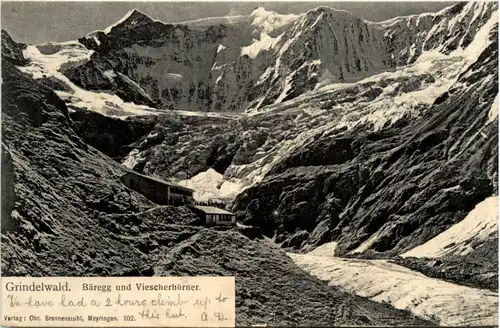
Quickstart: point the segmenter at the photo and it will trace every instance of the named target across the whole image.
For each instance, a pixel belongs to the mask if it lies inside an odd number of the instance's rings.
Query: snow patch
[[[182,82],[184,78],[181,74],[173,73],[166,73],[165,76],[167,81],[171,82],[176,83]]]
[[[224,50],[225,49],[227,48],[223,45],[221,44],[219,44],[217,49],[217,53],[218,53]]]
[[[486,199],[480,203],[461,221],[452,226],[448,229],[425,243],[401,255],[403,257],[420,257],[435,258],[450,255],[466,255],[474,250],[471,244],[487,240],[490,235],[498,232],[498,196],[493,196]]]
[[[442,54],[436,51],[429,51],[422,54],[414,64],[400,69],[393,72],[387,72],[375,75],[358,82],[358,84],[380,81],[387,78],[395,79],[422,76],[422,79],[431,72],[434,78],[434,82],[422,83],[420,87],[412,91],[402,92],[396,92],[395,85],[392,84],[383,89],[383,93],[375,100],[368,103],[364,108],[363,113],[359,113],[357,118],[354,119],[348,115],[344,116],[338,126],[344,126],[351,128],[360,123],[373,123],[375,130],[379,130],[388,122],[393,123],[405,115],[410,114],[414,116],[420,115],[422,109],[432,105],[436,99],[450,88],[456,81],[460,73],[471,63],[462,55],[457,54],[453,56]],[[327,90],[329,86],[318,89],[320,90]],[[337,88],[338,84],[333,84],[332,89]]]
[[[103,76],[104,74],[108,79],[113,80],[113,78],[117,76],[115,72],[112,70],[107,70],[103,72]]]
[[[353,254],[362,253],[368,250],[378,239],[380,234],[378,233],[379,232],[375,233],[369,238],[359,246],[355,249],[350,252],[350,254]]]
[[[317,247],[313,250],[311,252],[307,253],[308,255],[319,256],[323,256],[332,257],[335,255],[335,251],[337,246],[337,242],[330,242],[324,244]]]
[[[140,152],[138,149],[134,149],[128,154],[122,163],[124,166],[130,169],[132,169],[138,164],[138,160],[140,156]]]
[[[209,117],[222,118],[235,120],[242,116],[241,115],[240,113],[230,112],[208,112],[192,111],[180,110],[176,110],[174,111],[170,111],[173,115],[184,116],[205,117]]]
[[[234,198],[241,191],[242,187],[240,183],[224,180],[223,175],[211,168],[206,171],[200,173],[189,179],[178,182],[180,185],[185,186],[194,190],[194,199],[197,201],[217,200],[222,201]]]
[[[491,13],[491,15],[489,19],[480,29],[476,34],[474,38],[470,44],[465,49],[461,48],[454,51],[449,54],[452,55],[459,55],[463,56],[472,62],[475,61],[488,45],[492,42],[489,37],[490,32],[491,32],[496,24],[498,24],[498,11],[496,10]],[[473,5],[473,2],[469,3]]]
[[[262,84],[264,82],[270,77],[273,69],[271,67],[267,67],[264,73],[261,75],[256,83],[256,85]]]
[[[259,31],[267,34],[279,29],[296,21],[302,15],[287,14],[289,15],[282,15],[272,11],[267,11],[264,7],[259,7],[252,12],[250,16],[253,20],[251,25],[258,29]]]
[[[311,65],[319,66],[321,63],[321,59],[315,59],[317,60],[312,60],[311,63]]]
[[[58,70],[64,65],[81,65],[88,61],[93,52],[76,41],[70,41],[56,44],[62,47],[58,52],[48,55],[42,54],[35,45],[29,46],[23,51],[24,56],[30,60],[30,64],[27,66],[18,67],[19,70],[32,76],[37,80],[46,76],[51,76],[65,83],[72,90],[68,92],[64,91],[55,91],[60,98],[76,107],[97,112],[110,117],[125,118],[129,116],[158,114],[160,112],[156,109],[141,105],[137,105],[133,103],[125,102],[118,96],[104,92],[90,91],[85,90],[76,85]],[[108,72],[107,75],[113,75]]]
[[[285,85],[282,92],[281,93],[274,103],[276,104],[280,103],[285,99],[289,92],[292,88],[292,80],[296,73],[296,71],[294,71],[294,72],[288,75],[287,76],[285,79]]]
[[[122,79],[135,88],[137,92],[139,92],[143,97],[148,99],[152,101],[151,97],[147,94],[145,90],[136,82],[125,75],[120,73],[118,73]]]
[[[227,67],[227,63],[225,63],[221,65],[217,66],[217,62],[213,62],[215,63],[213,64],[211,70],[213,71],[222,70],[226,65]]]
[[[217,84],[221,81],[224,74],[222,73],[216,80],[215,84]]]
[[[261,33],[259,40],[254,39],[252,44],[241,48],[241,55],[247,55],[253,59],[262,51],[268,51],[274,48],[279,41],[281,40],[282,34],[275,38],[271,37],[265,33]]]
[[[243,15],[227,15],[229,16],[203,18],[194,20],[178,22],[174,24],[184,25],[197,26],[210,26],[224,24],[234,24],[244,22],[249,20],[249,16]]]
[[[23,54],[32,61],[29,66],[23,66],[17,67],[22,71],[31,75],[36,79],[41,78],[45,75],[50,76],[55,73],[57,74],[62,65],[78,65],[83,64],[90,60],[90,58],[94,51],[86,49],[83,45],[75,41],[68,41],[70,42],[58,43],[53,43],[54,46],[60,48],[57,52],[50,54],[42,54],[36,45],[31,45],[24,49]]]
[[[488,121],[489,123],[493,122],[497,119],[498,115],[498,94],[497,94],[493,102],[488,114]]]

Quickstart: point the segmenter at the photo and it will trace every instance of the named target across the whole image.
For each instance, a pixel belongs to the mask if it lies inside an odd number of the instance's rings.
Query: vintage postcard
[[[186,2],[148,1],[127,2],[1,1],[1,325],[7,327],[58,327],[409,326],[498,326],[498,2]]]

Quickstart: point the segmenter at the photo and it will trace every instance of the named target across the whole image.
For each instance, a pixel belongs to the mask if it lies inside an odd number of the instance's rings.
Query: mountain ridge
[[[78,40],[95,52],[88,64],[62,71],[68,78],[81,87],[90,90],[102,90],[103,82],[108,80],[102,73],[109,71],[126,76],[142,88],[152,101],[139,95],[132,97],[137,103],[155,107],[187,110],[210,111],[253,111],[274,103],[280,103],[314,89],[320,81],[326,77],[333,83],[355,81],[376,73],[413,63],[421,54],[435,49],[446,53],[465,46],[473,39],[478,27],[482,26],[496,9],[494,4],[480,4],[471,3],[454,5],[437,13],[408,16],[375,23],[362,20],[347,12],[327,7],[319,7],[301,15],[282,15],[257,9],[249,16],[250,20],[233,25],[224,23],[206,26],[202,29],[180,24],[169,24],[157,21],[138,11],[132,11],[116,24],[111,25],[108,32],[96,31]],[[457,32],[449,32],[450,17],[458,17],[453,26],[466,26]],[[273,33],[271,22],[284,22]],[[178,50],[174,52],[163,47],[167,44],[175,45]],[[108,87],[110,91],[123,93],[120,86]],[[183,80],[170,80],[169,74],[178,74]],[[423,30],[416,34],[410,31],[418,28]],[[129,36],[116,38],[113,33]],[[161,56],[153,54],[163,48]],[[145,30],[154,31],[146,36]]]

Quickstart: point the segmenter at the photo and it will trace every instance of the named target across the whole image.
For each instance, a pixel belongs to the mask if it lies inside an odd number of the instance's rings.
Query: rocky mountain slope
[[[8,32],[2,29],[1,33],[2,45],[2,53],[7,57],[8,57],[10,62],[16,65],[24,65],[28,63],[28,60],[24,56],[23,51],[26,47],[26,45],[13,41]]]
[[[124,167],[86,143],[74,132],[85,126],[94,126],[84,120],[73,122],[65,104],[50,87],[37,81],[14,66],[22,57],[11,57],[7,50],[2,56],[2,276],[124,276],[181,275],[229,275],[237,277],[237,324],[247,326],[265,321],[287,325],[302,323],[327,326],[354,324],[381,325],[428,325],[434,322],[418,319],[408,312],[395,309],[333,289],[299,269],[284,252],[268,244],[251,240],[236,231],[213,231],[201,226],[198,218],[185,207],[158,206],[121,184],[119,177],[124,173]],[[297,312],[296,304],[300,304],[305,313]],[[268,288],[270,282],[275,283],[275,288]]]
[[[436,99],[420,118],[403,119],[377,133],[361,124],[351,129],[338,129],[318,136],[281,160],[258,185],[248,189],[236,199],[234,207],[245,217],[244,222],[263,226],[271,234],[275,233],[279,243],[293,237],[295,246],[300,247],[330,240],[339,241],[339,253],[364,252],[371,249],[380,252],[402,252],[422,243],[459,221],[481,201],[497,192],[498,124],[494,110],[497,92],[498,63],[497,59],[496,24],[490,35],[491,43],[481,54],[476,62],[466,69],[448,91]],[[301,238],[294,237],[300,231]]]
[[[116,118],[101,115],[95,112],[75,108],[69,115],[73,123],[73,128],[76,134],[80,136],[86,143],[96,148],[110,157],[120,160],[130,152],[133,143],[152,130],[156,124],[155,117],[147,117],[130,120],[123,120]]]
[[[314,90],[278,104],[268,105],[246,117],[208,120],[200,117],[190,117],[157,125],[151,133],[141,139],[134,150],[125,157],[124,164],[148,174],[183,179],[188,171],[190,187],[200,181],[208,191],[206,172],[213,167],[221,176],[211,173],[213,186],[220,190],[216,197],[239,195],[232,206],[244,223],[259,226],[284,247],[306,250],[332,240],[339,242],[338,254],[353,256],[390,256],[400,254],[427,241],[463,219],[482,200],[497,193],[497,82],[498,70],[496,37],[498,25],[493,4],[468,4],[448,8],[441,13],[394,19],[381,25],[403,28],[396,22],[407,21],[415,24],[446,14],[448,24],[442,23],[433,28],[437,40],[417,58],[408,59],[407,65],[388,72],[377,74],[353,83],[323,83]],[[479,23],[467,25],[474,31],[474,37],[461,37],[453,42],[442,29],[450,25],[463,26],[466,19]],[[471,30],[462,28],[460,33],[471,35]]]
[[[120,165],[86,144],[72,131],[65,103],[50,89],[22,73],[10,63],[4,52],[2,68],[2,215],[2,261],[2,273],[6,275],[125,275],[141,267],[141,252],[129,240],[117,238],[101,238],[109,232],[99,224],[99,217],[108,215],[139,212],[153,206],[141,195],[129,191],[118,179],[124,172]]]
[[[469,286],[489,289],[498,292],[498,196],[487,198],[478,204],[465,218],[430,240],[402,254],[394,259],[395,263],[403,265],[432,277],[438,278]]]

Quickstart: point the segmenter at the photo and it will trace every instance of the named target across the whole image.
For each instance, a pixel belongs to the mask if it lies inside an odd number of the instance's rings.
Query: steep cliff
[[[14,42],[10,36],[7,31],[3,30],[1,32],[1,44],[2,52],[4,59],[15,65],[24,65],[28,63],[28,60],[23,56],[23,51],[26,47],[26,45],[21,43]]]

